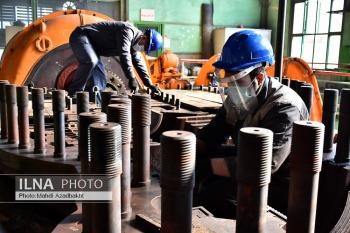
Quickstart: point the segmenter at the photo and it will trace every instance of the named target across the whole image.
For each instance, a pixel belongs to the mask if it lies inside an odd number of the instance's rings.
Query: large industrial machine
[[[65,11],[59,11],[43,17],[35,21],[27,27],[15,35],[9,42],[6,47],[1,60],[0,73],[1,79],[6,79],[15,84],[20,85],[29,85],[37,87],[42,87],[66,89],[69,85],[77,65],[77,61],[72,52],[68,43],[71,32],[78,26],[85,24],[103,21],[112,19],[102,14],[93,11],[83,10],[67,10]],[[102,57],[108,78],[108,86],[114,90],[125,91],[125,84],[126,79],[122,71],[117,57]]]

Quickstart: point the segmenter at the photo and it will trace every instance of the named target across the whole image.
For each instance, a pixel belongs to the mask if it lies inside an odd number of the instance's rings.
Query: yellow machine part
[[[299,58],[285,57],[283,60],[283,70],[282,75],[288,77],[289,79],[296,80],[304,81],[313,85],[313,91],[314,89],[312,107],[310,113],[310,120],[315,121],[322,122],[322,100],[317,81],[316,77],[311,69],[307,63],[303,60]],[[275,66],[273,65],[267,69],[267,74],[270,76],[274,76]]]
[[[295,58],[285,57],[283,61],[283,76],[287,76],[289,79],[293,79],[297,80],[304,81],[313,85],[314,94],[313,97],[313,102],[310,115],[310,120],[322,122],[322,100],[318,86],[317,82],[316,77],[311,69],[306,62],[299,58]],[[194,84],[199,86],[202,85],[207,86],[210,82],[209,75],[215,71],[215,66],[211,65],[219,59],[220,54],[216,54],[211,57],[202,67],[197,79]],[[274,76],[274,65],[267,69],[267,74],[272,77]]]

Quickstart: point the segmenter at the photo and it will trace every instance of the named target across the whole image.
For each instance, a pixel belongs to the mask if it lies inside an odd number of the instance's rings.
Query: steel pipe
[[[28,103],[28,87],[26,86],[19,86],[21,87],[17,87],[17,96],[18,116],[18,121],[19,141],[19,149],[26,149],[30,148],[30,137],[29,124]]]
[[[5,84],[6,96],[6,101],[8,124],[7,130],[8,134],[8,143],[11,144],[16,144],[16,146],[19,142],[18,125],[18,117],[17,100],[16,89],[16,85],[12,84],[7,84],[6,86]]]
[[[63,90],[54,90],[56,91],[52,91],[52,105],[54,124],[54,157],[59,158],[66,158],[65,136],[65,117],[64,113],[65,107],[65,91]]]
[[[44,92],[42,88],[33,88],[32,91],[32,107],[33,111],[34,131],[35,135],[34,142],[34,153],[45,153],[46,151],[45,144],[45,128],[44,107]]]
[[[310,121],[296,121],[293,126],[292,142],[290,158],[290,179],[288,201],[288,210],[287,233],[313,233],[315,229],[315,223],[317,199],[319,179],[319,173],[321,170],[323,149],[324,126],[322,123]]]
[[[193,190],[195,182],[194,172],[195,168],[196,137],[193,133],[184,131],[167,131],[162,134],[161,139],[161,177],[160,184],[162,189],[161,192],[161,232],[168,233],[188,233],[192,232],[192,202]]]
[[[338,130],[337,145],[336,149],[335,162],[340,163],[345,163],[350,161],[350,120],[349,122],[350,116],[350,89],[342,89],[341,94],[339,113],[339,121]]]
[[[324,91],[323,106],[322,118],[322,122],[325,126],[324,145],[323,151],[326,152],[331,152],[333,149],[334,127],[335,127],[336,115],[338,99],[339,91],[336,89],[325,89]]]
[[[136,94],[132,96],[132,115],[133,137],[133,175],[132,186],[147,186],[150,182],[150,135],[151,113],[151,99],[149,95]]]
[[[108,122],[113,122],[117,123],[121,125],[122,135],[122,164],[121,187],[121,214],[122,218],[130,218],[132,210],[131,205],[131,169],[130,171],[131,163],[130,151],[131,135],[131,105],[127,104],[109,104],[107,110],[107,118]]]
[[[273,132],[267,129],[252,127],[247,127],[240,130],[239,138],[237,164],[237,180],[238,184],[237,197],[238,204],[237,209],[236,233],[261,233],[266,232],[265,229],[267,206],[268,186],[269,182],[270,184],[271,176],[272,148]]]
[[[92,212],[94,215],[92,218],[92,233],[121,233],[121,216],[120,195],[121,197],[120,188],[120,176],[122,172],[121,143],[121,128],[119,124],[113,123],[92,123],[89,128],[89,142],[90,148],[89,148],[91,159],[91,170],[92,174],[104,174],[109,181],[108,185],[111,192],[112,190],[112,201],[108,203],[95,203],[92,207]]]

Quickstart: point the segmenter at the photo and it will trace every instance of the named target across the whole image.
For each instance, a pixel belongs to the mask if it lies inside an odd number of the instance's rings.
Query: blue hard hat
[[[156,51],[162,47],[163,41],[161,34],[156,31],[157,30],[151,29],[147,29],[145,33],[148,37],[149,39],[148,48],[146,49],[146,53],[149,53],[151,51]]]
[[[224,46],[219,60],[213,64],[216,68],[228,70],[232,71],[236,71],[247,68],[260,63],[269,63],[266,65],[272,65],[274,62],[274,56],[272,47],[269,41],[265,37],[258,33],[252,30],[242,30],[231,35],[227,41]]]

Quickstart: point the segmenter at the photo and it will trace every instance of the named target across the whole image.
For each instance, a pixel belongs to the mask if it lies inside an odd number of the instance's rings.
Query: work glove
[[[152,85],[149,87],[151,91],[151,94],[155,94],[160,95],[161,91],[158,86]]]
[[[131,79],[130,78],[128,85],[131,91],[132,94],[137,93],[138,89],[139,89],[138,84],[135,78]]]

